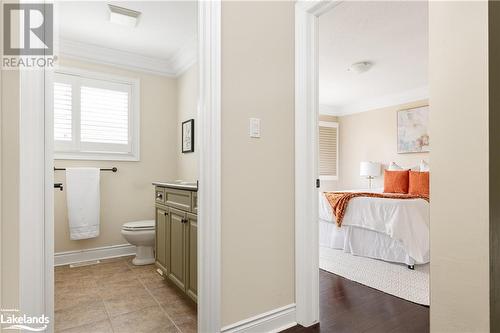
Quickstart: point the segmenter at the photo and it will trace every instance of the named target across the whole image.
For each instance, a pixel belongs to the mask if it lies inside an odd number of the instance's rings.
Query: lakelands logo
[[[22,330],[36,332],[42,332],[46,330],[50,321],[48,317],[44,315],[38,316],[29,316],[25,314],[20,314],[18,310],[0,310],[0,325],[3,330]]]
[[[3,5],[3,29],[4,33],[3,38],[4,43],[3,48],[2,65],[2,69],[34,68],[53,67],[54,59],[53,20],[53,4],[37,3],[7,3]]]

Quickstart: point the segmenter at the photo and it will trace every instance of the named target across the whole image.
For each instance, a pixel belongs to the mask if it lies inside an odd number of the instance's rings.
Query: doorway
[[[54,187],[53,150],[52,116],[50,112],[43,112],[53,107],[50,102],[51,98],[44,98],[44,87],[53,82],[52,71],[21,72],[21,135],[23,139],[21,146],[21,177],[24,181],[23,186],[30,190],[23,191],[30,199],[21,203],[21,230],[28,230],[20,240],[21,247],[20,288],[22,292],[20,298],[20,309],[26,313],[45,314],[53,319],[54,309],[53,267],[54,263],[53,204]],[[220,1],[198,2],[198,14],[197,18],[199,34],[199,65],[198,84],[201,90],[198,105],[198,123],[199,175],[199,182],[205,184],[199,193],[198,206],[200,213],[199,221],[207,221],[199,230],[199,235],[198,252],[207,255],[207,260],[202,259],[198,264],[199,279],[198,298],[199,305],[198,322],[200,330],[215,331],[220,330],[220,284],[218,271],[220,266],[219,223],[220,189],[219,166],[220,152],[214,142],[220,141],[220,130],[218,126],[220,119],[219,89],[220,71]],[[55,330],[51,323],[48,331]],[[34,212],[39,212],[36,219]],[[203,130],[206,126],[209,130]]]
[[[331,1],[322,3],[311,4],[297,3],[296,8],[296,169],[296,204],[296,247],[296,276],[297,322],[305,327],[319,323],[320,317],[319,305],[329,303],[318,296],[320,292],[331,296],[325,285],[327,280],[336,280],[329,285],[349,288],[352,277],[347,280],[326,274],[319,274],[320,258],[318,251],[319,246],[325,239],[319,239],[320,230],[317,221],[322,217],[318,215],[318,192],[314,185],[320,186],[315,180],[323,178],[317,172],[325,167],[331,168],[328,181],[339,182],[331,176],[340,177],[346,176],[345,172],[356,173],[355,178],[359,178],[360,185],[356,187],[326,189],[322,191],[344,191],[355,188],[365,188],[365,180],[361,178],[358,167],[364,162],[374,162],[370,160],[359,159],[351,170],[335,167],[334,163],[318,165],[318,161],[323,150],[318,153],[318,144],[321,148],[322,138],[318,136],[318,121],[340,122],[336,119],[319,119],[318,114],[326,108],[318,103],[321,92],[319,77],[320,57],[320,19],[345,5],[344,2]],[[352,66],[356,65],[354,60],[359,60],[357,65],[371,65],[368,59],[353,59]],[[369,165],[378,165],[378,177],[382,171],[380,164],[391,164],[391,161],[379,161]],[[342,123],[338,126],[337,139],[338,132],[342,133],[343,128]],[[396,137],[391,147],[396,153]],[[391,110],[395,113],[390,123],[396,120],[396,110]],[[325,136],[327,131],[322,132],[320,123],[320,135]],[[427,257],[429,242],[427,225]],[[365,192],[374,192],[368,189],[368,179]],[[406,170],[414,167],[404,164]],[[346,71],[352,63],[346,63]],[[425,263],[428,258],[423,258],[421,263]],[[376,177],[373,175],[363,174],[363,176]],[[322,228],[321,237],[326,232]],[[321,259],[322,266],[326,260]],[[406,264],[401,268],[407,269]],[[343,111],[349,109],[344,106]],[[325,186],[323,180],[320,185]],[[424,209],[428,214],[428,207]]]
[[[101,2],[61,2],[56,5],[59,55],[53,78],[53,85],[47,87],[48,97],[53,97],[54,177],[59,189],[54,192],[54,232],[55,264],[54,319],[56,332],[70,329],[132,331],[176,329],[182,332],[197,331],[197,271],[196,241],[197,229],[196,199],[191,204],[174,209],[154,195],[175,187],[180,195],[196,198],[198,181],[196,153],[193,140],[197,109],[197,18],[197,2],[122,2],[117,6]],[[160,209],[172,219],[166,219],[158,213]],[[166,184],[155,189],[153,183]],[[141,316],[154,319],[142,321]],[[184,126],[192,132],[186,133]]]

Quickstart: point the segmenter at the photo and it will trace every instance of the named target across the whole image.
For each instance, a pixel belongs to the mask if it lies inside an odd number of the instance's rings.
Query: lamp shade
[[[373,177],[375,177],[380,176],[381,172],[381,165],[380,163],[365,161],[360,163],[360,176]]]

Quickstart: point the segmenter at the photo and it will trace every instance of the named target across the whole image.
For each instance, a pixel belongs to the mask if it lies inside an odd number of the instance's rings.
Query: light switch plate
[[[258,118],[250,118],[249,121],[249,136],[252,138],[260,138],[261,134],[260,133],[260,119]]]

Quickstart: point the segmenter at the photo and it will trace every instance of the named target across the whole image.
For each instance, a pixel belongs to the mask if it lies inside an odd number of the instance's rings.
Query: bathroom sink
[[[179,180],[175,180],[175,182],[176,184],[185,185],[195,186],[197,183],[195,182],[191,182]]]
[[[153,182],[153,185],[159,186],[176,188],[181,189],[193,190],[197,190],[198,186],[197,182],[181,180],[172,180],[174,181],[160,182]]]

